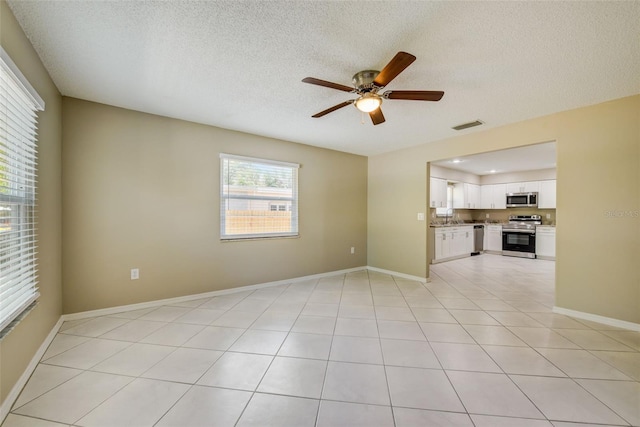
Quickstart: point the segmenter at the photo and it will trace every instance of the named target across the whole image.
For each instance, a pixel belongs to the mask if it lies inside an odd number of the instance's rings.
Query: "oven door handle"
[[[534,230],[503,230],[503,235],[506,234],[534,234],[537,232]]]

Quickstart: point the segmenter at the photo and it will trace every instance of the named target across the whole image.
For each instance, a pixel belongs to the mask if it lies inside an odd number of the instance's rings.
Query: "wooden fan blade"
[[[348,92],[353,92],[355,91],[353,87],[351,87],[323,80],[310,77],[302,79],[302,82],[326,87],[343,91]]]
[[[443,97],[444,93],[443,91],[388,91],[383,94],[383,98],[389,99],[410,100],[433,101],[439,101]]]
[[[381,110],[381,108],[377,108],[377,109],[369,113],[371,119],[374,125],[377,125],[382,123],[386,121],[383,114]]]
[[[379,87],[387,86],[391,81],[412,63],[416,60],[416,57],[406,52],[398,52],[394,57],[382,70],[374,80],[374,84]]]
[[[353,103],[355,101],[353,100],[349,100],[334,106],[318,113],[312,116],[314,118],[318,118],[337,110]]]

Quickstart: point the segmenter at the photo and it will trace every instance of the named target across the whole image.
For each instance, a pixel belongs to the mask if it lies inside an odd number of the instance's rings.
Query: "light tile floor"
[[[432,281],[426,284],[374,272],[363,271],[310,281],[89,319],[65,322],[12,409],[3,426],[253,426],[331,427],[484,426],[529,426],[640,425],[640,334],[552,313],[554,298],[554,262],[483,255],[432,266]]]

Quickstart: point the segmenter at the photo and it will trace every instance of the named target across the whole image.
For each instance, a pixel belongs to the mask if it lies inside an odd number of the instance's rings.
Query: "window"
[[[299,165],[290,163],[221,154],[221,216],[220,233],[223,240],[250,238],[298,236],[298,204],[297,185]]]
[[[36,227],[37,138],[37,110],[44,110],[44,103],[22,75],[3,49],[0,47],[0,337],[7,333],[12,327],[15,321],[33,305],[39,295],[37,290]]]
[[[285,211],[290,210],[291,205],[281,204],[270,204],[270,211]]]
[[[453,194],[454,184],[448,182],[447,187],[447,207],[445,208],[436,208],[436,215],[439,216],[443,216],[452,215],[453,203]]]

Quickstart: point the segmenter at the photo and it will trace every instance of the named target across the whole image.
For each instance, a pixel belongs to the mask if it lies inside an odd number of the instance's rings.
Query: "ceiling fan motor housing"
[[[366,93],[371,91],[375,88],[377,89],[373,83],[375,78],[377,77],[380,72],[376,70],[365,70],[357,73],[352,77],[352,82],[357,91]]]

